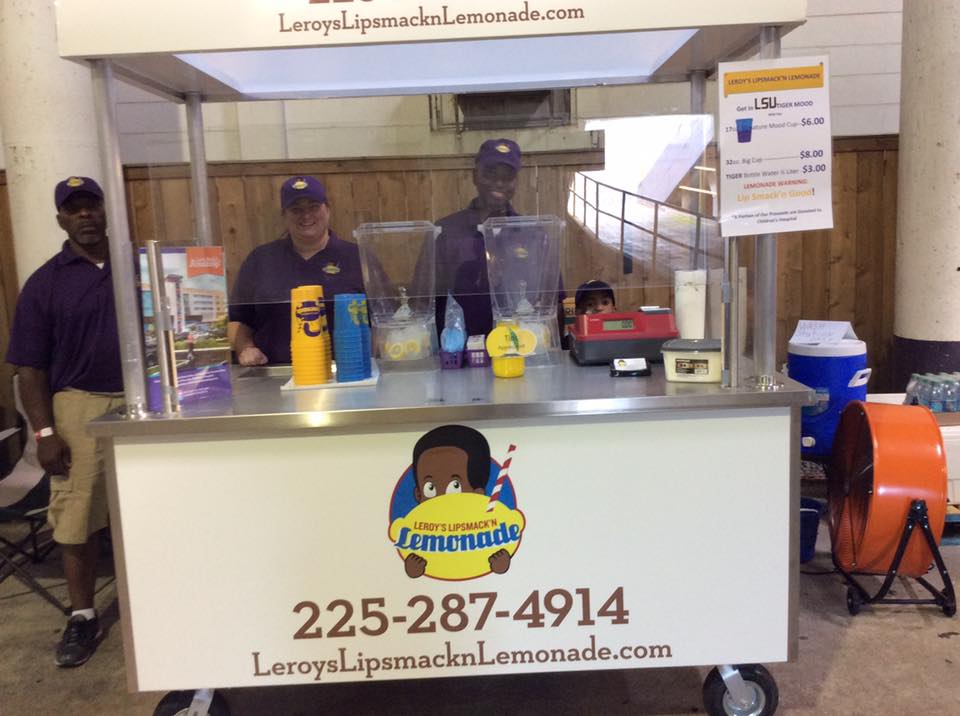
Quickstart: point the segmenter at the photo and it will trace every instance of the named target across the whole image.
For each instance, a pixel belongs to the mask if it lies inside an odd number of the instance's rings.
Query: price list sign
[[[833,228],[831,185],[832,166],[828,58],[823,56],[720,64],[718,70],[719,103],[720,195],[721,232],[724,237],[825,229]]]

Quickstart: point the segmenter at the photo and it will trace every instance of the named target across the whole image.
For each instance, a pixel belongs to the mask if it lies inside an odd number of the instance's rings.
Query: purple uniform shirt
[[[33,273],[24,285],[18,300],[6,360],[12,364],[47,371],[51,393],[68,388],[97,392],[122,392],[123,384],[111,273],[109,261],[101,268],[73,251],[68,242],[64,243],[62,250]]]
[[[328,324],[333,331],[333,297],[340,293],[365,293],[358,246],[340,239],[331,231],[327,246],[309,259],[305,259],[296,252],[289,236],[255,248],[243,262],[236,280],[229,310],[230,320],[243,323],[252,329],[255,344],[267,357],[270,363],[291,363],[290,290],[301,285],[323,285]]]
[[[477,228],[485,219],[485,213],[479,206],[479,198],[474,198],[466,208],[441,219],[436,223],[442,230],[435,244],[436,306],[436,322],[438,334],[444,326],[447,291],[451,292],[464,311],[467,335],[485,335],[494,328],[484,236]],[[562,329],[562,311],[559,306],[564,296],[561,279],[558,293],[558,320]],[[505,215],[514,216],[519,215],[509,204]]]
[[[435,243],[436,307],[436,322],[438,333],[444,326],[444,316],[447,299],[447,291],[451,292],[464,311],[467,335],[485,335],[493,329],[493,322],[483,234],[476,228],[486,217],[484,212],[479,206],[479,198],[474,198],[466,208],[439,220],[436,225],[442,230]],[[506,212],[509,217],[518,215],[509,204]]]

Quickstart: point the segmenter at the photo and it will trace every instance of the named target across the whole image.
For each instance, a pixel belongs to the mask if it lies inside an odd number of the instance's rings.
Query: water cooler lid
[[[846,357],[866,354],[866,345],[864,341],[856,339],[842,339],[837,342],[810,344],[789,342],[788,347],[788,354],[812,357]]]

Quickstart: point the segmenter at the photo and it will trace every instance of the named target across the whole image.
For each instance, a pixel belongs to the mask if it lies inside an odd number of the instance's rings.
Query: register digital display
[[[635,325],[633,320],[629,319],[623,319],[619,320],[607,320],[603,321],[603,329],[607,331],[625,331],[634,330]]]

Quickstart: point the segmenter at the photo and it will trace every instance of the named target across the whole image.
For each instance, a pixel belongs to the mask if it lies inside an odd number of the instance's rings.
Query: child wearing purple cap
[[[615,294],[611,286],[605,282],[597,279],[593,279],[583,283],[577,288],[575,296],[576,315],[586,314],[611,313],[616,312]]]

